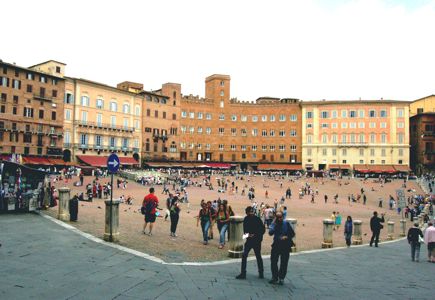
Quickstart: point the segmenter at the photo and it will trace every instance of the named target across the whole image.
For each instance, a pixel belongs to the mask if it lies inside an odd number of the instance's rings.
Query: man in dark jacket
[[[273,241],[271,253],[271,264],[272,278],[268,283],[274,284],[278,284],[282,285],[287,272],[287,269],[291,246],[292,246],[292,240],[295,235],[295,233],[291,225],[285,220],[283,220],[283,216],[282,212],[278,211],[273,222],[272,223],[269,228],[269,235],[273,235]],[[278,270],[278,260],[280,257],[280,267]]]
[[[374,241],[375,243],[375,247],[379,247],[378,246],[380,231],[383,227],[384,226],[380,223],[384,223],[385,222],[384,217],[384,213],[381,214],[381,218],[378,217],[378,213],[375,211],[373,214],[373,216],[370,221],[370,227],[372,232],[372,236],[370,242],[370,246],[371,248]]]
[[[259,278],[264,278],[264,272],[263,261],[261,255],[261,245],[265,231],[264,225],[260,218],[255,215],[252,207],[248,206],[245,210],[247,216],[244,218],[243,225],[243,230],[245,235],[248,234],[244,247],[243,257],[242,255],[241,273],[235,279],[246,279],[246,274],[247,258],[251,249],[254,249],[255,254],[258,266]]]
[[[419,235],[422,239],[423,238],[423,234],[420,228],[418,223],[414,223],[414,227],[409,229],[408,232],[407,236],[408,242],[411,246],[411,255],[412,261],[420,262],[419,261],[420,248]]]

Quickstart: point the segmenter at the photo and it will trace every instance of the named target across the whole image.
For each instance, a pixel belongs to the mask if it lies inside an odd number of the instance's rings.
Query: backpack
[[[149,213],[153,210],[155,203],[154,201],[147,201],[145,205],[145,211]]]

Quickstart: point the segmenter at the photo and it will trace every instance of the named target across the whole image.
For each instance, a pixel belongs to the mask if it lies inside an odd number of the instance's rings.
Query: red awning
[[[140,163],[133,158],[133,157],[119,157],[121,165],[137,165]]]
[[[396,173],[396,171],[393,167],[392,165],[368,165],[370,174],[371,173]]]
[[[53,165],[59,165],[61,166],[66,165],[66,162],[63,161],[63,159],[49,158],[48,157],[48,161]]]
[[[212,168],[214,168],[227,169],[231,167],[231,165],[226,163],[207,163],[203,164],[207,167]]]
[[[77,158],[81,160],[84,163],[90,166],[97,167],[107,167],[107,164],[108,156],[103,156],[83,155],[77,155]],[[134,165],[139,164],[134,158],[130,157],[119,157],[121,165]]]
[[[302,170],[302,165],[300,164],[260,164],[257,166],[257,170]]]
[[[97,167],[107,167],[107,161],[108,157],[102,156],[83,155],[77,155],[77,158],[87,165]]]
[[[354,164],[353,167],[355,171],[360,172],[368,172],[369,169],[367,165],[365,164]]]
[[[40,165],[52,165],[48,159],[47,158],[39,157],[23,157],[23,164]]]
[[[398,172],[403,172],[407,173],[411,171],[412,170],[408,167],[410,166],[404,165],[393,165],[394,169]]]

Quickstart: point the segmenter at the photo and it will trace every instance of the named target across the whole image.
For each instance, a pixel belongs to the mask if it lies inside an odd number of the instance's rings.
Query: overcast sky
[[[213,1],[202,0],[116,1],[77,0],[71,1],[45,0],[1,1],[0,59],[25,67],[51,59],[67,63],[66,75],[84,78],[112,85],[125,80],[143,83],[146,90],[159,89],[164,82],[182,83],[182,93],[204,96],[204,79],[211,74],[226,74],[231,76],[231,96],[243,100],[254,100],[262,96],[310,100],[327,99],[381,99],[414,100],[435,93],[435,0],[310,0],[290,1],[225,0]]]

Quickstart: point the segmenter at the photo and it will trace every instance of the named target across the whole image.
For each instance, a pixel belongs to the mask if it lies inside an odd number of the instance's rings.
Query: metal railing
[[[134,127],[125,126],[121,126],[105,123],[94,122],[79,120],[77,120],[73,122],[75,123],[73,124],[84,127],[101,129],[112,130],[125,131],[132,132],[136,131]]]

